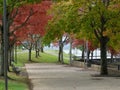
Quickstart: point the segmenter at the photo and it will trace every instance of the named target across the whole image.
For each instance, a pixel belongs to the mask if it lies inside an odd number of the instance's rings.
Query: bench
[[[14,72],[17,74],[15,75],[19,75],[21,70],[20,68],[13,65],[12,66],[13,73]]]

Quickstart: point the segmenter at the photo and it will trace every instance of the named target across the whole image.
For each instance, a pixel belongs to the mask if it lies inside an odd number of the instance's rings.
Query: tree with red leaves
[[[29,19],[32,14],[32,10],[29,10],[29,14],[28,17],[27,17],[23,19],[23,23],[21,22],[23,24],[16,26],[18,27],[12,28],[14,27],[11,27],[13,23],[15,18],[16,18],[19,13],[20,15],[19,9],[21,9],[18,7],[21,7],[29,3],[32,3],[30,4],[41,2],[41,0],[16,0],[12,1],[14,0],[9,0],[6,4],[6,9],[7,13],[6,11],[6,16],[5,16],[7,20],[6,23],[7,29],[8,31],[8,35],[6,35],[7,37],[8,45],[7,43],[8,47],[7,45],[8,49],[7,48],[6,52],[9,53],[8,51],[10,51],[10,50],[13,46],[16,40],[13,40],[14,37],[14,39],[16,38],[14,32],[20,28],[25,25],[25,24]],[[2,71],[1,69],[2,72],[0,72],[0,75],[4,75],[3,71],[4,72],[3,64],[4,66],[3,62],[4,64],[4,58],[3,55],[4,51],[3,46],[4,48],[3,41],[4,40],[3,37],[4,32],[3,27],[3,23],[2,19],[3,20],[2,14],[3,6],[2,8],[3,4],[2,6],[3,2],[2,4],[3,1],[1,1],[0,12],[1,10],[0,15],[0,26],[1,32],[0,30],[1,40],[1,49],[2,47],[1,52],[2,52],[1,54],[2,58],[1,63],[2,63],[0,67],[2,67]],[[9,61],[10,59],[9,60],[10,55],[9,57],[10,53],[9,55],[8,53],[6,57],[8,58]],[[24,14],[23,11],[21,14]],[[6,62],[5,63],[7,63],[8,66],[8,62]]]
[[[14,29],[12,30],[11,28],[11,32],[12,31],[14,32],[16,39],[22,42],[22,41],[26,41],[27,43],[27,45],[29,41],[29,45],[26,46],[28,47],[24,46],[29,50],[29,61],[31,61],[31,51],[34,44],[36,44],[35,46],[37,45],[38,47],[38,44],[37,44],[39,40],[41,38],[45,35],[45,27],[48,21],[48,20],[52,17],[47,15],[47,11],[50,7],[52,3],[51,1],[43,1],[39,4],[34,4],[30,5],[32,4],[28,5],[30,4],[20,7],[19,9],[19,13],[16,17],[15,19],[14,17],[14,22],[11,27],[12,28]],[[16,29],[16,27],[21,26],[21,25],[28,16],[30,11],[31,10],[32,15],[30,17],[28,21],[20,28]],[[40,49],[36,47],[36,52]]]

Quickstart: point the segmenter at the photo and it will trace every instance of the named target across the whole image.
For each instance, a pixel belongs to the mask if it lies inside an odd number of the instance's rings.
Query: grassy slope
[[[45,51],[45,53],[40,53],[40,57],[36,58],[35,57],[35,53],[36,52],[32,51],[32,61],[36,63],[57,63],[58,58],[57,53],[57,51],[49,51],[49,53]],[[24,66],[24,64],[28,62],[28,52],[24,51],[22,54],[21,52],[17,54],[19,55],[17,56],[18,58],[17,62],[19,62],[15,65],[20,66]],[[65,63],[69,64],[68,63],[68,59],[64,58],[66,59],[64,59]],[[67,55],[68,58],[68,55],[64,54],[65,58]]]

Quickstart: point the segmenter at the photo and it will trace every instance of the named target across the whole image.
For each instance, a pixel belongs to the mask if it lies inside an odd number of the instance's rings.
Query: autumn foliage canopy
[[[28,35],[32,34],[36,34],[42,36],[44,36],[45,32],[45,27],[49,19],[50,20],[51,18],[52,17],[47,15],[47,11],[50,7],[52,3],[51,1],[42,1],[41,3],[35,4],[30,4],[22,5],[21,7],[17,8],[12,12],[12,16],[14,16],[16,13],[15,19],[14,17],[14,21],[10,27],[10,32],[14,33],[12,34],[11,34],[10,38],[11,40],[16,39],[21,41],[25,40],[28,36]]]

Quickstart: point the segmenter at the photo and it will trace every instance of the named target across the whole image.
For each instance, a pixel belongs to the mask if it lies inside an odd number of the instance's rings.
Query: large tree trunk
[[[108,75],[107,62],[107,57],[106,59],[107,54],[106,56],[107,46],[108,38],[106,37],[102,37],[100,41],[100,45],[101,53],[101,73],[100,71],[101,75]]]
[[[3,28],[1,28],[1,33],[2,33],[1,37],[2,41],[1,46],[1,69],[0,67],[1,71],[0,69],[1,73],[0,71],[0,76],[4,76],[4,49],[3,36]]]

